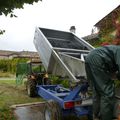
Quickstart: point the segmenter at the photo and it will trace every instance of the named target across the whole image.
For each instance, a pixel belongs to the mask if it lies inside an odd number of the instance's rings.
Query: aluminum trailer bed
[[[35,32],[34,43],[39,55],[42,62],[47,72],[56,75],[58,75],[63,77],[67,76],[71,79],[68,79],[72,82],[77,82],[80,80],[76,79],[80,77],[86,76],[86,74],[84,64],[84,57],[88,54],[90,50],[94,49],[95,48],[82,39],[77,37],[76,35],[70,32],[67,32],[55,30],[43,28],[36,28]]]

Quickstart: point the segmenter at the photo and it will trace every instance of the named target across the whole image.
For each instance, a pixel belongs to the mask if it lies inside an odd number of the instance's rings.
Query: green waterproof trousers
[[[88,55],[85,61],[85,66],[86,70],[87,78],[89,82],[92,87],[93,91],[93,113],[95,117],[96,117],[100,116],[101,120],[112,120],[113,115],[114,101],[114,81],[111,79],[112,73],[109,72],[106,67],[104,63],[104,60],[98,55],[100,54],[96,54],[96,51],[94,51],[89,54]]]

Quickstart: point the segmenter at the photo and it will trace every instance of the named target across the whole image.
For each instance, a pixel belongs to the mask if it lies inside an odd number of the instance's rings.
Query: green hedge
[[[16,71],[16,67],[17,63],[21,62],[25,62],[29,60],[25,58],[15,58],[13,59],[1,59],[0,62],[0,71],[2,72],[6,72],[15,73]]]

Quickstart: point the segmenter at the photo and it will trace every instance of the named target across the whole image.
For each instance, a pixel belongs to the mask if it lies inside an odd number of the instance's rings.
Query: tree
[[[0,15],[5,15],[6,17],[9,13],[10,17],[17,17],[17,16],[13,14],[13,10],[18,8],[19,9],[23,9],[24,4],[33,4],[34,2],[43,1],[41,0],[0,0]],[[0,30],[0,34],[3,34],[5,31],[6,30]]]

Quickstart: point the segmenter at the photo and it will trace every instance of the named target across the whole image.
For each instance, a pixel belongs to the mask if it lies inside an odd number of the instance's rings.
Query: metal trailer
[[[86,82],[82,82],[81,83],[82,79],[86,78],[86,75],[84,63],[84,59],[89,52],[91,50],[95,48],[82,39],[77,37],[76,35],[70,32],[67,32],[49,29],[41,28],[36,28],[35,33],[34,40],[34,44],[37,50],[41,60],[47,72],[51,74],[64,77],[68,77],[70,82],[72,83],[76,83],[78,85],[72,89],[67,89],[60,85],[37,85],[37,91],[40,96],[47,100],[51,100],[51,99],[58,103],[62,111],[63,115],[67,115],[74,114],[77,116],[81,116],[85,115],[88,116],[92,115],[91,113],[92,109],[91,108],[92,102],[91,97],[87,96],[88,88],[88,83]],[[50,114],[46,115],[45,114],[47,120],[47,118],[50,118]],[[48,113],[48,111],[44,114],[50,113],[50,109]]]
[[[78,77],[82,76],[86,76],[86,74],[84,64],[84,57],[88,54],[90,50],[94,49],[95,48],[82,39],[80,39],[75,35],[73,33],[60,31],[48,29],[42,28],[36,28],[34,40],[34,44],[37,50],[41,60],[42,61],[45,68],[48,73],[51,73],[55,75],[64,76],[62,77],[67,76],[71,79],[68,79],[72,82],[78,82],[77,76]]]

